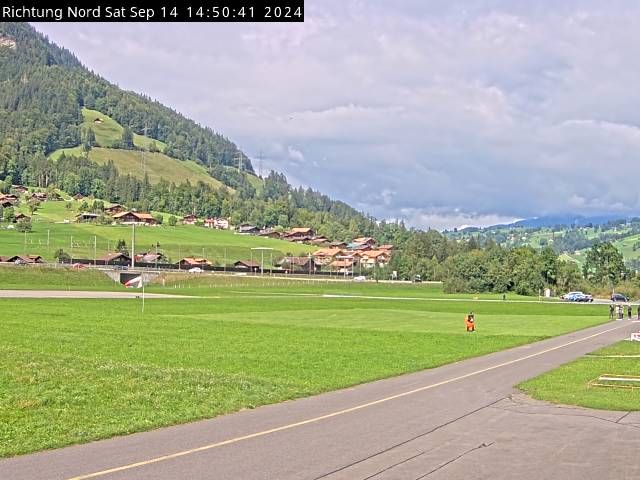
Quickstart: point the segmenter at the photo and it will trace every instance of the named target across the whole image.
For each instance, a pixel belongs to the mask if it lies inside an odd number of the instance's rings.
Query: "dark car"
[[[415,275],[413,279],[413,283],[422,283],[422,279],[421,275]]]
[[[619,293],[615,293],[611,295],[611,301],[614,302],[621,302],[625,303],[629,301],[629,299],[624,295]]]

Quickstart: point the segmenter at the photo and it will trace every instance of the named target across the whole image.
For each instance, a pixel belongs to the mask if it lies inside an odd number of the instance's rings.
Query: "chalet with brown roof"
[[[150,225],[155,225],[159,223],[151,214],[147,213],[136,212],[128,211],[124,211],[113,215],[113,219],[123,224]]]
[[[157,263],[164,263],[168,260],[163,253],[158,253],[146,252],[148,253],[143,253],[135,255],[135,262],[138,263],[154,264]]]
[[[17,196],[13,194],[0,194],[0,203],[4,208],[9,207],[16,204],[19,200]]]
[[[309,243],[313,245],[321,246],[324,245],[328,245],[329,241],[326,237],[322,236],[317,236],[313,238],[312,238]]]
[[[23,194],[27,192],[28,191],[27,187],[26,187],[22,185],[12,185],[12,189],[19,194]]]
[[[269,238],[279,239],[281,236],[280,232],[273,228],[267,228],[260,230],[259,236]]]
[[[337,256],[343,251],[339,248],[324,248],[319,250],[318,250],[312,254],[315,261],[317,265],[323,266],[328,264],[332,262],[335,258]]]
[[[183,217],[182,221],[181,221],[183,225],[194,225],[197,223],[198,219],[196,215],[193,215],[191,214],[184,217]]]
[[[43,258],[38,255],[16,255],[12,256],[0,256],[0,262],[7,263],[35,264],[45,263]]]
[[[338,241],[334,241],[329,243],[329,247],[333,248],[337,248],[344,249],[346,248],[348,244],[346,242]]]
[[[94,222],[99,218],[99,214],[87,212],[79,213],[76,217],[76,222],[79,223],[87,223]]]
[[[288,231],[283,235],[283,239],[293,242],[298,242],[309,241],[316,235],[313,229],[309,227],[296,227]]]
[[[352,273],[355,262],[355,258],[342,258],[332,261],[329,265],[329,270],[339,273]]]
[[[238,269],[247,270],[252,272],[256,272],[260,271],[260,265],[258,262],[251,260],[239,260],[234,263],[233,266]]]
[[[356,244],[365,245],[372,247],[376,245],[376,240],[370,237],[359,237],[354,239],[352,243]]]
[[[31,217],[28,216],[22,213],[19,213],[15,215],[14,219],[14,223],[16,223],[21,220],[31,220]]]
[[[187,268],[207,266],[211,266],[213,264],[205,258],[201,257],[186,257],[177,262],[179,266],[183,268]]]
[[[280,263],[280,267],[292,273],[311,273],[315,272],[318,268],[313,258],[308,256],[287,256],[289,257],[284,257]]]
[[[243,224],[239,226],[237,230],[239,234],[248,235],[255,235],[259,234],[260,230],[259,228],[254,225],[247,224]]]
[[[48,200],[48,194],[44,192],[35,192],[30,195],[30,200],[36,200],[42,202],[44,202]]]
[[[131,264],[131,258],[127,255],[121,252],[116,252],[105,255],[97,260],[102,264],[107,265],[116,265],[125,266]]]
[[[378,248],[377,246],[377,250],[384,250],[390,252],[394,249],[394,245],[390,244],[386,244],[382,245],[381,244]]]
[[[367,268],[372,268],[376,266],[383,266],[387,264],[390,258],[390,253],[385,250],[372,250],[361,253],[363,254],[359,263]]]
[[[118,214],[125,211],[125,207],[119,204],[115,204],[111,206],[104,209],[104,212],[109,215],[113,215]]]

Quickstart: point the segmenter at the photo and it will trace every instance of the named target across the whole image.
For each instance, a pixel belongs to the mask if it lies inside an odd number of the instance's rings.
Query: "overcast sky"
[[[77,54],[88,67],[121,87],[148,95],[231,138],[255,161],[262,150],[262,168],[283,171],[294,184],[308,185],[381,218],[402,218],[414,227],[444,228],[463,225],[486,225],[518,218],[560,213],[640,213],[640,53],[640,1],[465,1],[306,0],[306,22],[301,24],[37,24],[36,28]]]

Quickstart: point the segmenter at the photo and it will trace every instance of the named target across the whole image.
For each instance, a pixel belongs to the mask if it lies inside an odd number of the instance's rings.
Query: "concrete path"
[[[250,410],[219,418],[52,451],[0,461],[0,477],[14,480],[63,479],[235,480],[270,479],[349,480],[358,479],[558,479],[595,480],[640,478],[640,413],[604,412],[556,406],[530,400],[514,390],[513,385],[629,335],[638,325],[627,321],[618,321],[533,344],[437,368],[304,399]]]
[[[52,290],[0,290],[0,298],[32,298],[51,299],[55,298],[74,299],[132,299],[142,296],[141,290],[115,291],[96,291]],[[182,295],[159,294],[145,293],[145,299],[166,298],[196,298]]]

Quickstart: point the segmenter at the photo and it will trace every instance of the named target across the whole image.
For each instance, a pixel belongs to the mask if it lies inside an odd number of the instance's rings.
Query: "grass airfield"
[[[200,419],[424,369],[516,346],[608,321],[607,306],[539,303],[536,298],[504,303],[499,295],[445,295],[440,285],[355,283],[214,275],[172,275],[147,288],[147,292],[184,294],[201,298],[147,300],[143,313],[141,300],[0,299],[2,314],[0,393],[0,456],[10,456]],[[50,288],[64,285],[66,289],[122,289],[95,271],[47,270],[10,267],[0,269],[0,288]],[[466,334],[463,318],[472,309],[476,315],[478,332]]]

